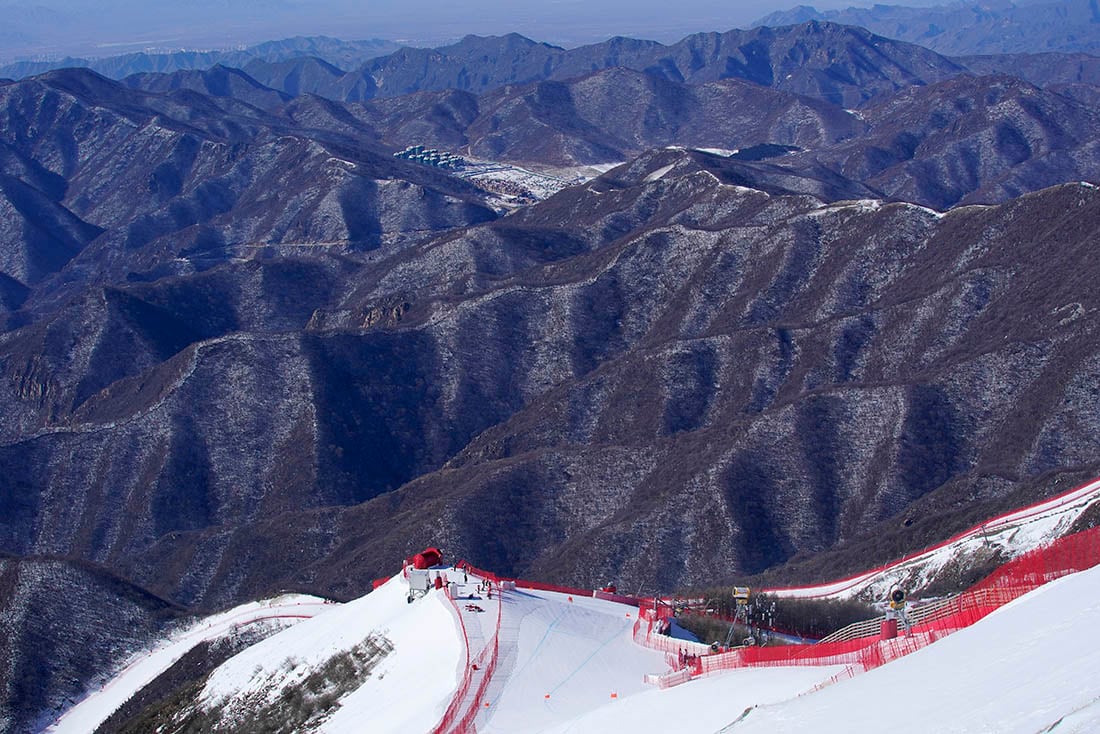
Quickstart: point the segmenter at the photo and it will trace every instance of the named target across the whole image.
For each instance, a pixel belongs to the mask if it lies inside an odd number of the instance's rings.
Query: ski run
[[[499,610],[501,621],[500,661],[474,723],[479,732],[603,732],[642,728],[689,732],[871,732],[887,728],[894,732],[1086,733],[1100,731],[1100,567],[1052,582],[969,627],[913,654],[862,675],[814,690],[841,671],[843,666],[748,668],[707,676],[664,691],[644,683],[645,675],[667,671],[664,655],[637,645],[631,637],[633,606],[545,591],[508,590],[491,601],[472,590],[479,611],[467,611],[461,598],[457,600],[474,648]],[[335,712],[312,730],[324,732],[432,732],[450,705],[467,660],[460,628],[445,592],[431,593],[408,604],[406,582],[399,574],[371,594],[345,605],[311,605],[316,614],[231,658],[210,677],[202,695],[211,703],[241,700],[260,690],[275,697],[286,683],[302,678],[334,653],[348,649],[372,632],[384,634],[394,647],[363,685],[340,700]],[[90,732],[124,699],[150,681],[149,669],[133,664],[105,688],[87,698],[47,731]],[[148,656],[148,665],[167,667],[194,632]]]
[[[689,652],[703,647],[671,639],[663,652],[638,643],[638,608],[615,597],[516,587],[515,582],[488,582],[472,570],[440,564],[428,569],[405,568],[366,596],[342,605],[303,595],[289,595],[245,605],[199,621],[125,662],[117,673],[45,729],[53,734],[88,733],[197,645],[258,624],[271,635],[227,660],[208,676],[195,704],[202,709],[217,708],[229,726],[298,688],[337,657],[353,653],[369,640],[381,644],[378,661],[300,730],[337,734],[366,732],[598,733],[639,728],[685,732],[813,732],[821,734],[879,731],[1042,734],[1084,734],[1100,731],[1100,566],[1049,582],[993,612],[981,621],[878,668],[856,675],[844,665],[740,668],[704,675],[665,689],[653,684],[671,671],[668,651],[682,644]],[[771,592],[804,597],[842,597],[927,573],[982,546],[994,545],[1012,557],[1060,536],[1098,498],[1100,480],[1043,503],[1005,515],[900,562],[832,584]]]

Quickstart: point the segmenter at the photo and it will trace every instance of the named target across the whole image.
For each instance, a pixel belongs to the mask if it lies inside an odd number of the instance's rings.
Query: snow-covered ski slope
[[[408,589],[399,575],[371,593],[277,634],[231,658],[211,675],[202,694],[208,704],[228,704],[227,709],[245,717],[261,698],[275,699],[283,689],[301,681],[335,655],[350,649],[373,633],[383,635],[393,643],[393,651],[385,657],[364,685],[341,699],[339,708],[317,731],[334,732],[363,732],[366,721],[373,732],[427,732],[438,722],[449,703],[465,659],[461,640],[443,594],[431,594],[410,605],[405,601]]]
[[[631,633],[637,609],[608,601],[550,592],[519,589],[504,593],[500,661],[486,696],[490,705],[476,722],[478,732],[506,734],[519,731],[540,731],[647,690],[644,674],[666,671],[663,654],[634,644]]]
[[[46,730],[52,732],[88,732],[195,645],[224,636],[240,626],[262,623],[288,627],[237,655],[211,673],[200,699],[207,706],[219,706],[229,723],[296,687],[335,658],[374,636],[392,646],[363,683],[341,692],[337,703],[301,731],[346,732],[598,732],[650,725],[684,731],[847,731],[1040,732],[1100,731],[1100,567],[1039,588],[973,625],[906,657],[859,676],[842,666],[745,668],[715,673],[663,691],[644,682],[646,677],[670,672],[665,654],[637,645],[632,634],[638,608],[581,594],[519,588],[499,580],[491,597],[482,590],[478,574],[439,568],[457,584],[451,593],[435,589],[409,604],[409,581],[400,573],[367,596],[346,604],[325,603],[315,597],[291,596],[244,605],[181,630],[164,643],[131,659],[117,676],[93,692]],[[832,584],[784,592],[800,596],[841,596],[868,591],[998,543],[1007,556],[1017,555],[1064,533],[1100,495],[1100,480],[1046,502],[996,518],[943,544],[893,565]],[[906,716],[896,716],[900,700]]]
[[[153,648],[139,652],[126,661],[121,670],[102,686],[95,689],[45,730],[53,734],[86,734],[94,729],[136,693],[169,668],[187,652],[203,642],[215,640],[243,627],[259,624],[284,626],[293,624],[334,608],[320,597],[292,594],[261,601],[247,603],[190,625]]]
[[[1004,607],[979,622],[906,657],[814,693],[776,705],[756,708],[728,730],[737,734],[769,734],[810,731],[819,734],[889,731],[893,734],[942,734],[1094,734],[1100,731],[1100,571],[1098,567],[1050,583]]]
[[[466,644],[475,654],[499,633],[497,665],[477,705],[472,731],[572,734],[649,729],[684,732],[881,732],[981,732],[1077,734],[1100,731],[1100,566],[1045,585],[969,627],[904,658],[849,679],[841,666],[747,668],[714,674],[663,691],[643,683],[644,674],[668,671],[663,655],[634,644],[631,631],[637,609],[624,604],[556,592],[510,589],[489,599],[477,590],[475,575],[453,600],[440,590],[407,604],[407,584],[400,574],[364,598],[342,605],[321,605],[322,612],[255,645],[223,664],[208,680],[203,696],[207,702],[255,701],[254,695],[279,695],[282,686],[298,682],[332,656],[372,635],[384,635],[394,647],[359,688],[343,696],[330,716],[302,731],[432,733],[452,702],[469,661]],[[88,732],[119,700],[93,696],[67,716],[57,730]],[[113,681],[106,691],[133,688],[131,673]]]
[[[896,562],[840,580],[811,586],[767,589],[763,591],[779,596],[811,598],[847,598],[862,596],[871,599],[884,599],[894,585],[918,590],[947,565],[998,552],[1005,559],[1013,558],[1054,540],[1066,533],[1083,513],[1100,500],[1100,478],[1071,491],[1037,504],[998,516],[959,534],[940,544],[912,554]]]

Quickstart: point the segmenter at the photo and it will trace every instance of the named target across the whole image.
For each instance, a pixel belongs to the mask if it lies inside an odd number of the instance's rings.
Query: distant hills
[[[224,51],[179,51],[167,53],[136,53],[98,58],[65,58],[54,61],[22,61],[0,66],[0,77],[18,79],[56,69],[78,67],[89,68],[109,78],[120,79],[131,74],[153,72],[170,72],[182,70],[207,69],[219,64],[231,67],[242,67],[255,59],[273,63],[304,56],[320,58],[335,66],[346,69],[354,68],[371,58],[391,53],[398,48],[396,43],[380,40],[345,41],[328,37],[316,36],[312,37],[298,37],[262,43],[242,50]]]
[[[901,5],[875,4],[869,7],[851,7],[841,10],[820,11],[805,5],[771,14],[757,21],[756,26],[779,26],[802,23],[813,20],[860,26],[887,37],[919,44],[943,54],[959,56],[982,54],[1058,52],[1100,53],[1100,4],[1095,0],[1033,0],[1029,2],[994,1],[990,2],[954,2],[931,7],[908,7]]]
[[[933,83],[965,72],[965,66],[914,44],[891,41],[859,28],[813,22],[796,26],[692,35],[668,46],[655,42],[621,38],[572,49],[564,49],[512,34],[496,37],[470,36],[453,45],[432,49],[404,48],[345,72],[312,57],[273,62],[255,59],[243,69],[260,83],[291,95],[312,94],[346,103],[396,97],[420,91],[455,90],[479,94],[507,86],[539,81],[572,79],[604,69],[624,68],[676,83],[697,84],[733,78],[851,108],[912,85]]]
[[[353,48],[374,56],[354,67],[347,66],[348,49],[303,39],[231,55],[218,54],[155,56],[138,55],[67,65],[85,66],[116,80],[132,74],[208,68],[215,66],[240,67],[260,83],[291,95],[313,94],[345,102],[359,102],[380,97],[395,97],[418,91],[454,89],[478,94],[510,84],[569,79],[602,69],[620,67],[675,81],[696,84],[727,78],[738,78],[785,91],[812,96],[850,107],[915,84],[927,84],[963,72],[963,66],[917,45],[896,42],[855,27],[813,22],[795,26],[691,35],[672,45],[622,38],[571,49],[536,42],[516,34],[493,37],[468,36],[457,43],[435,49],[403,48],[384,55],[373,41]],[[0,77],[21,78],[57,65],[28,65],[0,68]],[[329,49],[325,54],[310,53],[311,46]]]
[[[543,81],[502,87],[481,95],[453,90],[417,93],[394,99],[375,99],[363,105],[364,119],[380,132],[384,141],[399,147],[422,142],[463,151],[473,156],[495,160],[531,161],[566,166],[624,160],[645,149],[673,144],[735,148],[770,142],[812,148],[858,135],[865,127],[856,117],[824,102],[734,79],[691,85],[621,68],[611,68],[566,81]]]
[[[137,73],[208,69],[216,65],[246,69],[259,81],[292,94],[308,91],[349,101],[404,94],[418,89],[452,87],[478,92],[496,84],[530,81],[536,78],[566,78],[612,65],[653,72],[658,65],[669,78],[695,82],[715,70],[715,61],[722,56],[745,68],[720,71],[759,82],[767,72],[756,48],[760,29],[802,25],[812,21],[864,28],[884,38],[912,43],[953,58],[993,54],[1100,53],[1100,4],[1095,0],[1040,0],[1023,4],[1002,0],[990,3],[958,3],[929,7],[888,5],[820,11],[806,5],[768,15],[755,23],[752,30],[694,34],[675,44],[620,38],[570,49],[532,42],[514,34],[498,37],[497,58],[507,57],[516,68],[474,71],[454,79],[444,79],[442,71],[432,71],[441,54],[447,65],[468,66],[473,54],[489,51],[476,36],[437,49],[399,48],[398,42],[378,40],[345,41],[325,36],[297,37],[262,43],[242,50],[128,54],[96,58],[66,58],[53,61],[22,61],[0,66],[0,78],[18,79],[59,68],[83,66],[116,80]],[[409,68],[422,62],[424,79],[411,79]],[[791,80],[792,90],[806,93],[807,80]],[[786,62],[796,69],[799,55],[796,51]],[[909,70],[923,77],[924,67],[918,64]],[[765,66],[774,71],[777,59],[773,56]],[[819,79],[811,83],[828,86],[832,81]],[[350,72],[354,78],[330,79]],[[394,54],[388,61],[369,61]],[[316,68],[320,61],[329,68]]]

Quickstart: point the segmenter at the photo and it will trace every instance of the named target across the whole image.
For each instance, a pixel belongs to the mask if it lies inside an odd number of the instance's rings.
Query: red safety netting
[[[694,655],[703,655],[711,652],[711,648],[706,644],[670,637],[659,632],[659,623],[663,619],[659,610],[655,611],[651,608],[642,608],[633,626],[633,638],[635,642],[649,648],[662,651],[669,655],[678,655],[682,653]]]
[[[1100,488],[1100,479],[1095,479],[1090,482],[1058,495],[1022,508],[1008,511],[959,533],[943,541],[910,553],[899,559],[873,569],[825,584],[818,585],[818,587],[834,587],[854,584],[871,576],[882,573],[924,555],[946,547],[965,538],[971,537],[1037,516],[1060,507],[1082,506],[1095,501],[1097,492]],[[793,590],[788,588],[764,588],[758,593],[773,593]],[[815,596],[831,596],[834,592],[828,591],[817,594],[800,594],[804,598],[811,598]]]
[[[631,606],[641,606],[641,600],[633,597],[617,593],[608,592],[600,590],[592,591],[592,597],[603,600]]]
[[[432,734],[472,734],[476,731],[474,721],[484,701],[485,692],[497,666],[499,651],[499,637],[503,604],[497,604],[498,611],[492,638],[471,661],[470,655],[469,638],[461,611],[454,600],[448,594],[447,598],[459,622],[466,654],[466,662],[464,674],[441,720],[432,731]]]
[[[1024,554],[1004,564],[988,577],[967,591],[953,599],[932,618],[921,623],[914,631],[952,631],[971,625],[998,608],[1049,582],[1069,574],[1089,569],[1100,563],[1100,527],[1062,537],[1050,544]]]
[[[456,568],[462,568],[473,574],[483,577],[497,583],[514,583],[517,588],[522,588],[562,593],[585,597],[590,597],[595,594],[592,590],[514,578],[500,576],[492,572],[475,567],[463,560],[456,564]]]
[[[948,634],[976,623],[993,611],[1052,580],[1096,566],[1100,561],[1100,527],[1063,537],[1009,561],[988,577],[965,592],[936,605],[935,613],[918,622],[903,638],[883,639],[876,633],[845,641],[760,648],[741,648],[724,653],[691,655],[687,663],[693,675],[703,675],[717,671],[751,666],[756,667],[803,665],[843,665],[850,666],[837,679],[874,668],[922,648]],[[669,652],[671,645],[679,642],[655,633],[650,617],[654,613],[647,609],[635,625],[635,640],[648,647]],[[674,677],[679,682],[683,676],[678,672],[664,677],[670,686]]]

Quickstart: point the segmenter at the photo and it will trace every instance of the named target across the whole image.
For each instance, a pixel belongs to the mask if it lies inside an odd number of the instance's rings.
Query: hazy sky
[[[494,34],[515,31],[539,40],[571,45],[598,41],[617,34],[671,42],[690,32],[746,27],[767,13],[799,5],[799,0],[487,0],[317,0],[16,0],[12,5],[0,0],[0,58],[67,55],[106,55],[141,50],[188,48],[224,48],[299,35],[328,35],[346,39],[384,38],[424,45],[444,42],[469,33]],[[871,4],[870,0],[801,0],[821,10]],[[934,4],[931,0],[905,2],[908,6]]]

